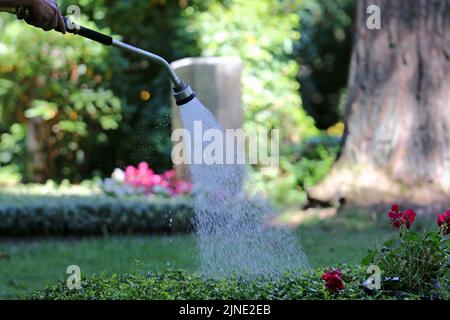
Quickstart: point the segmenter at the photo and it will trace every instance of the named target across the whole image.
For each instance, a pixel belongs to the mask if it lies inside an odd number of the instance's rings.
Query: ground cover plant
[[[69,290],[64,282],[51,286],[44,290],[33,293],[29,298],[34,299],[114,299],[128,300],[143,299],[171,300],[200,299],[243,300],[249,299],[268,300],[291,300],[366,299],[370,300],[383,299],[419,299],[423,297],[410,293],[404,293],[400,296],[395,294],[382,291],[368,293],[361,284],[361,280],[366,276],[364,268],[356,267],[341,266],[342,280],[345,285],[341,290],[331,289],[322,276],[328,272],[324,269],[317,269],[297,274],[286,273],[275,279],[269,279],[262,277],[249,280],[236,276],[226,279],[205,279],[198,275],[187,274],[181,271],[173,270],[145,274],[104,276],[100,275],[82,281],[82,288],[78,290]],[[440,298],[449,298],[448,292],[443,292]]]

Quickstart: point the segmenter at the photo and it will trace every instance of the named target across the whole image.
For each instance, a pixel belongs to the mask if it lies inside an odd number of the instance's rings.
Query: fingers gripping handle
[[[63,17],[66,27],[68,33],[72,33],[92,40],[103,44],[109,46],[111,46],[113,42],[113,38],[104,34],[78,25],[73,22],[68,18],[67,17]]]
[[[109,46],[111,46],[113,42],[113,38],[104,34],[95,31],[78,25],[73,22],[67,17],[63,17],[64,22],[66,26],[67,32],[75,34],[92,40],[103,44]],[[26,19],[30,17],[30,13],[29,9],[22,6],[17,7],[4,8],[0,11],[5,11],[15,13],[18,19]]]

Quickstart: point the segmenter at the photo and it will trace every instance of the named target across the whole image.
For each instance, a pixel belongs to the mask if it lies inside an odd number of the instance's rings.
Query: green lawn
[[[1,240],[0,249],[2,256],[0,260],[0,298],[14,298],[21,297],[35,290],[43,287],[58,280],[67,278],[66,270],[69,265],[78,265],[83,275],[88,275],[101,272],[114,273],[139,272],[145,270],[158,270],[166,268],[179,268],[195,271],[197,263],[196,259],[197,255],[194,237],[186,235],[169,237],[157,236],[132,236],[97,238],[87,238],[79,240],[45,239],[16,241],[18,240]]]
[[[104,272],[109,273],[143,272],[147,270],[159,270],[169,268],[184,269],[193,273],[197,268],[197,250],[194,235],[178,235],[174,236],[119,236],[99,238],[67,239],[0,240],[0,298],[13,298],[22,297],[37,289],[41,289],[58,280],[67,278],[66,269],[69,265],[80,265],[82,274],[87,275]],[[356,214],[351,212],[321,220],[312,218],[305,221],[297,230],[302,245],[310,260],[311,266],[330,266],[337,263],[358,264],[367,251],[367,247],[374,246],[388,238],[393,231],[383,217],[376,219],[369,214]],[[423,228],[433,222],[416,223],[415,228]]]

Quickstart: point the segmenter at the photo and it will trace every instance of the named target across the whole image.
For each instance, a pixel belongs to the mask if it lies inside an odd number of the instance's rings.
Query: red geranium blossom
[[[394,227],[399,228],[401,225],[401,221],[402,213],[400,210],[399,206],[397,204],[393,204],[395,205],[392,205],[391,209],[388,215],[391,222]]]
[[[437,221],[438,226],[444,228],[444,234],[446,234],[446,235],[450,233],[450,210],[448,210],[444,213],[439,215]]]
[[[392,205],[391,209],[388,215],[392,225],[397,228],[399,228],[403,225],[407,228],[409,229],[412,224],[415,220],[416,214],[413,210],[409,209],[405,210],[404,212],[400,211],[400,207],[396,204]]]
[[[408,209],[403,213],[402,218],[402,220],[406,227],[409,229],[411,225],[414,221],[416,216],[416,214],[413,210],[409,209]]]
[[[330,270],[326,272],[326,273],[322,275],[322,279],[325,280],[325,286],[332,291],[335,292],[339,290],[343,290],[344,288],[344,284],[342,280],[342,274],[340,270],[336,269],[337,270]]]

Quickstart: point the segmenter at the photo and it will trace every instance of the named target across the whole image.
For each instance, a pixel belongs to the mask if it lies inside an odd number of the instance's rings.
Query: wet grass
[[[177,235],[175,236],[120,236],[96,238],[70,239],[34,239],[22,240],[0,239],[0,298],[10,299],[23,297],[56,281],[67,278],[66,270],[69,265],[78,265],[85,276],[97,273],[128,273],[161,270],[169,268],[182,269],[192,273],[198,269],[198,254],[194,235]],[[355,210],[350,210],[325,219],[312,217],[304,221],[297,231],[303,247],[313,267],[323,267],[341,263],[358,264],[365,255],[368,247],[380,244],[395,232],[389,225],[385,217]],[[415,225],[415,229],[433,228],[434,219],[419,219]]]

